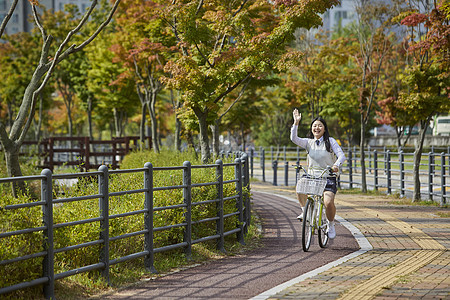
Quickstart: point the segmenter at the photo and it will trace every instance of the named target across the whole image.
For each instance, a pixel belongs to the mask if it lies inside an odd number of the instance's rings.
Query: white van
[[[450,135],[450,115],[448,116],[440,116],[436,118],[435,118],[433,126],[433,135],[442,135],[446,136]]]

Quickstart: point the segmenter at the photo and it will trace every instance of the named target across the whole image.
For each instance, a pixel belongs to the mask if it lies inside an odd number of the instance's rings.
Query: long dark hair
[[[325,131],[324,129],[323,139],[325,143],[326,149],[327,151],[331,153],[332,152],[330,143],[329,138],[330,137],[327,124],[325,120],[324,119],[320,117],[316,117],[311,123],[310,125],[310,129],[307,135],[308,138],[314,138],[314,136],[312,132],[312,126],[315,121],[320,121],[324,126]]]

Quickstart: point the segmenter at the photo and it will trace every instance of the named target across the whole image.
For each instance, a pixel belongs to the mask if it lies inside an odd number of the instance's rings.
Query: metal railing
[[[178,248],[184,248],[187,258],[191,257],[192,245],[198,243],[210,240],[217,240],[218,249],[224,251],[224,237],[236,233],[239,242],[244,243],[244,238],[251,220],[250,209],[250,199],[247,193],[243,193],[243,188],[249,188],[249,173],[248,156],[242,152],[240,157],[236,158],[233,163],[224,163],[218,159],[214,164],[193,166],[187,161],[182,166],[174,167],[155,167],[150,163],[146,163],[143,168],[124,170],[109,170],[106,166],[102,166],[95,172],[55,175],[48,169],[43,170],[40,175],[0,179],[0,183],[6,183],[22,181],[40,181],[41,187],[40,199],[32,202],[8,205],[0,207],[1,211],[11,211],[19,209],[27,209],[38,206],[42,207],[42,226],[12,231],[0,230],[0,243],[3,238],[31,233],[42,233],[44,242],[41,251],[5,260],[0,260],[0,268],[10,264],[36,258],[43,258],[42,271],[42,276],[29,281],[0,288],[0,295],[26,288],[43,284],[44,296],[48,299],[54,299],[55,281],[70,276],[84,272],[99,270],[104,279],[109,282],[110,266],[127,261],[143,257],[145,266],[149,270],[155,273],[154,260],[154,254]],[[88,223],[98,223],[100,235],[99,239],[79,244],[55,249],[54,229],[68,227]],[[54,224],[54,207],[70,202],[87,200],[90,199],[99,199],[98,209],[100,214],[94,218]],[[55,273],[55,254],[95,245],[99,246],[99,262],[59,273]],[[83,177],[92,177],[98,179],[98,194],[54,199],[53,194],[53,180],[79,179]],[[110,214],[109,203],[109,198],[128,194],[144,194],[144,200],[142,209],[114,215]],[[112,241],[129,238],[142,235],[145,242],[143,250],[119,258],[111,259],[109,246]],[[132,215],[143,215],[144,230],[124,234],[117,236],[111,236],[109,230],[110,221],[115,219],[124,218]],[[143,173],[143,188],[132,190],[111,192],[110,187],[110,174]],[[183,189],[183,203],[161,207],[154,207],[153,196],[154,191]],[[177,224],[155,227],[153,217],[155,212],[182,208],[184,212],[184,222]],[[154,248],[154,232],[168,230],[183,227],[184,237],[182,242]],[[182,185],[154,187],[153,180],[154,171],[182,170]],[[217,216],[198,220],[192,220],[192,208],[197,205],[203,205],[207,203],[217,203]],[[191,190],[196,187],[215,186],[217,198],[193,202]],[[216,181],[199,183],[192,183],[191,170],[202,168],[214,169]],[[200,237],[194,240],[192,236],[192,226],[200,223],[213,222],[216,234]],[[236,228],[225,231],[224,226],[224,220],[233,216],[237,217]],[[224,215],[224,201],[235,201],[235,211]],[[234,179],[224,180],[223,172],[225,168],[234,168]],[[224,187],[228,184],[234,184],[234,195],[224,197]]]
[[[384,191],[388,194],[398,193],[402,197],[412,197],[414,185],[413,177],[414,153],[401,151],[397,152],[382,148],[369,148],[365,150],[366,184],[369,189]],[[261,180],[270,182],[274,185],[296,186],[296,175],[295,170],[292,166],[298,164],[306,165],[306,151],[298,147],[281,147],[277,149],[273,147],[267,148],[260,147],[259,149],[250,149],[246,151],[250,159],[250,176]],[[425,200],[432,200],[442,205],[449,204],[449,199],[450,153],[450,147],[440,149],[432,147],[430,152],[422,154],[419,172],[421,198]],[[361,173],[361,161],[359,148],[343,148],[347,159],[341,169],[338,184],[340,188],[357,188],[361,187],[362,178]]]

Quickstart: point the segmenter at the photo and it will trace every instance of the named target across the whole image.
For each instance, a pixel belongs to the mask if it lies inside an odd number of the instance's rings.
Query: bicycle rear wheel
[[[313,227],[314,217],[313,213],[314,209],[314,201],[310,198],[308,198],[304,209],[302,227],[302,245],[303,251],[307,252],[308,251],[311,244],[313,233]]]
[[[323,203],[319,203],[318,216],[318,228],[319,228],[318,232],[318,236],[319,244],[321,248],[325,248],[328,242],[329,238],[327,233],[328,225],[326,214],[325,207]]]

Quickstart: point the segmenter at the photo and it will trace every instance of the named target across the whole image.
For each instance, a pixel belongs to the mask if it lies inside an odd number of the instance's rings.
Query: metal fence
[[[124,170],[109,170],[106,166],[102,166],[95,172],[55,175],[48,169],[42,170],[41,175],[0,179],[0,183],[6,183],[22,181],[40,181],[41,187],[41,197],[33,202],[9,205],[0,208],[4,211],[9,210],[26,209],[38,206],[42,207],[42,226],[7,232],[0,230],[0,239],[32,233],[42,233],[44,242],[41,251],[22,256],[0,261],[0,267],[10,264],[36,258],[43,258],[42,276],[33,280],[0,288],[0,294],[5,294],[21,289],[38,285],[43,285],[44,295],[47,299],[54,299],[54,289],[56,280],[84,272],[99,270],[105,280],[109,282],[110,266],[127,261],[143,257],[145,266],[149,270],[155,272],[153,254],[183,247],[188,259],[191,255],[191,246],[196,243],[212,240],[216,240],[219,249],[224,251],[224,237],[236,233],[239,242],[243,243],[245,234],[251,221],[250,208],[250,200],[247,194],[242,192],[244,187],[249,188],[249,162],[247,154],[243,154],[235,159],[233,163],[224,163],[218,159],[214,164],[193,166],[189,161],[178,167],[153,167],[151,163],[146,163],[143,168]],[[54,229],[68,227],[87,223],[96,223],[100,228],[100,237],[96,240],[61,248],[54,248]],[[88,219],[56,224],[54,222],[54,206],[61,205],[68,202],[88,200],[86,199],[99,199],[98,209],[99,213],[97,217]],[[99,262],[60,273],[55,273],[55,254],[95,245],[99,245]],[[84,177],[92,177],[98,179],[98,194],[67,198],[53,199],[53,181],[58,180],[78,179]],[[112,215],[108,206],[110,197],[139,193],[144,195],[144,202],[141,210]],[[110,259],[109,245],[111,241],[130,238],[134,236],[144,236],[144,250],[114,259]],[[111,236],[109,232],[109,222],[114,219],[122,218],[138,214],[143,215],[145,229],[117,236]],[[112,192],[109,187],[110,174],[143,173],[143,189]],[[180,227],[184,229],[184,237],[183,242],[154,248],[153,234],[157,231],[162,231]],[[153,191],[172,190],[183,189],[183,203],[164,207],[154,207],[153,198]],[[158,211],[170,210],[180,208],[184,210],[184,221],[179,224],[168,225],[163,227],[154,227],[153,214]],[[153,171],[164,171],[182,170],[183,181],[182,185],[153,187]],[[193,221],[191,215],[192,207],[207,203],[217,203],[217,216],[212,218],[197,220]],[[215,186],[217,198],[199,202],[193,202],[191,191],[194,187]],[[199,168],[207,168],[212,169],[217,180],[213,182],[191,183],[191,170]],[[191,233],[194,224],[209,222],[214,223],[215,234],[198,238],[194,240]],[[224,220],[232,216],[237,217],[236,229],[224,231]],[[224,215],[223,202],[229,200],[236,202],[236,211]],[[226,184],[234,184],[235,195],[224,197],[223,189]],[[234,179],[224,180],[223,174],[224,168],[234,168]]]
[[[412,150],[400,151],[391,151],[385,148],[369,148],[365,150],[366,182],[368,189],[384,191],[388,194],[397,194],[401,197],[412,197],[414,185],[413,177],[414,155]],[[298,147],[262,148],[256,149],[250,149],[246,151],[250,158],[250,176],[257,179],[270,182],[275,185],[295,186],[297,173],[293,167],[297,164],[306,165],[306,151]],[[449,203],[449,197],[450,147],[444,148],[433,148],[430,151],[422,154],[419,172],[421,198],[425,200],[431,200],[444,205]],[[341,168],[338,183],[340,188],[360,188],[362,180],[361,171],[361,160],[359,148],[343,148],[347,159]]]

